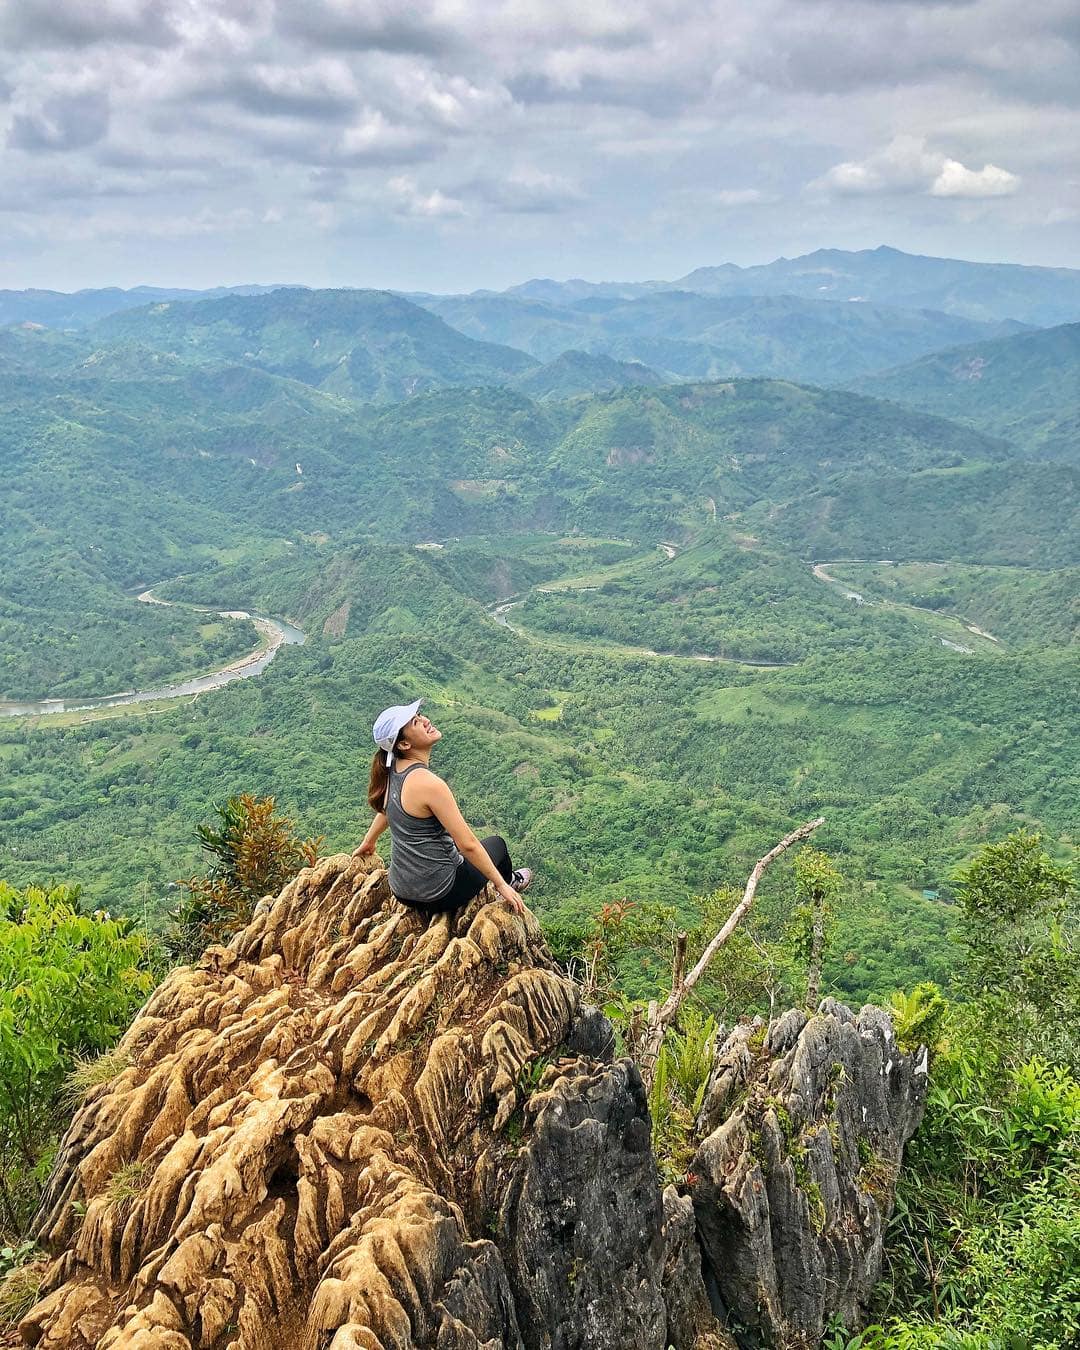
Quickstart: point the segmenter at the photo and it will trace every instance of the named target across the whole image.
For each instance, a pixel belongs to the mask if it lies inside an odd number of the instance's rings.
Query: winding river
[[[162,600],[153,594],[153,587],[136,596],[139,602],[180,607],[199,613],[207,613],[229,618],[250,619],[260,634],[260,643],[254,651],[212,672],[183,681],[143,690],[129,691],[108,695],[83,697],[75,695],[32,701],[0,701],[0,716],[46,716],[77,711],[86,711],[198,695],[221,687],[236,680],[256,676],[265,670],[283,645],[303,644],[306,636],[302,630],[282,619],[263,616],[240,610],[219,611],[210,607],[190,605]]]

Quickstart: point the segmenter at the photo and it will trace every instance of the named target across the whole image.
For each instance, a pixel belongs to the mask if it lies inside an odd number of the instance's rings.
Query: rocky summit
[[[115,1056],[116,1074],[88,1091],[62,1144],[35,1228],[51,1259],[39,1301],[19,1327],[25,1343],[52,1350],[594,1350],[715,1350],[737,1344],[813,1345],[834,1313],[855,1325],[876,1277],[901,1149],[922,1114],[926,1065],[900,1052],[884,1014],[824,1003],[818,1013],[742,1025],[720,1039],[698,1129],[699,1151],[684,1185],[661,1190],[643,1081],[632,1059],[616,1057],[613,1029],[555,966],[533,915],[516,916],[485,892],[459,914],[426,920],[393,900],[380,862],[335,855],[302,872],[276,898],[266,897],[227,947],[211,947],[197,966],[172,971],[131,1026]]]

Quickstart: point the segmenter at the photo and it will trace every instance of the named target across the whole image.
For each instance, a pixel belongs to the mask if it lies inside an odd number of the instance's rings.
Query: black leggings
[[[405,904],[421,913],[430,914],[446,913],[462,907],[478,894],[488,882],[488,878],[468,860],[464,859],[457,867],[454,880],[448,892],[434,901],[424,901],[402,900]],[[506,843],[500,836],[490,836],[480,841],[503,879],[510,882],[513,870]]]

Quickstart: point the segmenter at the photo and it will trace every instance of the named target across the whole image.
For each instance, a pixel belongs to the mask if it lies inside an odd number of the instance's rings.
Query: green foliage
[[[684,1179],[695,1150],[694,1124],[703,1102],[711,1067],[717,1029],[715,1020],[692,1009],[683,1009],[680,1015],[680,1026],[668,1030],[659,1050],[649,1094],[649,1106],[653,1127],[653,1144],[661,1174],[665,1181],[680,1181]]]
[[[909,992],[897,991],[890,1001],[889,1008],[898,1044],[905,1054],[913,1054],[924,1046],[935,1055],[939,1047],[949,1006],[935,983],[927,981],[919,984]]]
[[[169,948],[179,959],[194,960],[208,944],[224,940],[249,921],[254,904],[263,896],[275,894],[302,866],[315,864],[322,839],[301,839],[293,834],[293,821],[276,812],[274,797],[259,798],[243,793],[216,807],[217,821],[198,825],[195,831],[205,853],[213,860],[209,872],[180,882],[187,895],[172,916],[173,927],[168,939]]]
[[[901,1044],[920,1038],[933,1047],[925,1120],[907,1149],[887,1251],[889,1272],[879,1289],[885,1330],[871,1344],[889,1350],[910,1346],[977,1345],[1065,1350],[1076,1343],[1080,1314],[1080,1082],[1069,1062],[1076,1049],[1070,1002],[1076,974],[1070,963],[1045,960],[1046,947],[1056,948],[1076,892],[1070,874],[1041,852],[1038,837],[1019,831],[997,845],[986,845],[957,879],[967,1003],[946,1006],[935,989],[925,986],[895,1006]],[[1032,1051],[1045,1043],[1058,1053],[1056,1063]]]
[[[1050,571],[1026,567],[989,567],[958,563],[880,562],[872,563],[829,563],[829,574],[870,600],[960,616],[966,625],[975,624],[1011,646],[1064,646],[1076,642],[1080,631],[1080,571],[1072,566]]]
[[[0,1210],[5,1228],[17,1233],[29,1217],[43,1165],[48,1165],[47,1145],[62,1084],[78,1058],[110,1047],[150,988],[146,941],[130,920],[82,912],[77,889],[61,885],[50,890],[32,886],[21,892],[0,882]]]
[[[32,1239],[25,1239],[15,1244],[0,1247],[0,1279],[4,1278],[13,1270],[23,1265],[28,1261],[33,1259],[40,1253],[36,1242]]]
[[[0,1333],[13,1331],[38,1300],[46,1267],[33,1243],[23,1242],[14,1248],[6,1247],[0,1250],[0,1270],[7,1264],[0,1281]]]
[[[105,574],[92,549],[82,550],[39,538],[0,559],[0,698],[11,700],[64,697],[69,701],[134,689],[151,689],[217,668],[258,647],[258,633],[249,621],[215,615],[198,615],[176,607],[136,602]]]
[[[809,1006],[816,1006],[819,994],[821,971],[826,948],[835,925],[836,905],[844,880],[826,853],[816,849],[803,847],[795,857],[793,870],[797,903],[788,920],[786,937],[795,961],[807,971],[805,997],[804,1002]]]
[[[969,997],[979,1002],[998,1038],[1013,1055],[1048,1053],[1080,1071],[1080,892],[1071,868],[1056,865],[1043,850],[1040,835],[1020,830],[998,844],[985,846],[971,863],[956,874],[953,882],[961,918],[957,936],[963,950],[964,987]]]
[[[1076,388],[1080,373],[1080,325],[1071,322],[1061,326],[1004,337],[926,356],[907,366],[863,379],[859,385],[865,392],[964,421],[1016,442],[1033,456],[1076,462]]]

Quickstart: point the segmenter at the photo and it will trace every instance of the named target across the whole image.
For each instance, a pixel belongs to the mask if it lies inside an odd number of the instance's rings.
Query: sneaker
[[[532,883],[534,874],[532,870],[528,868],[520,868],[513,871],[510,883],[516,891],[520,893],[526,891]]]

